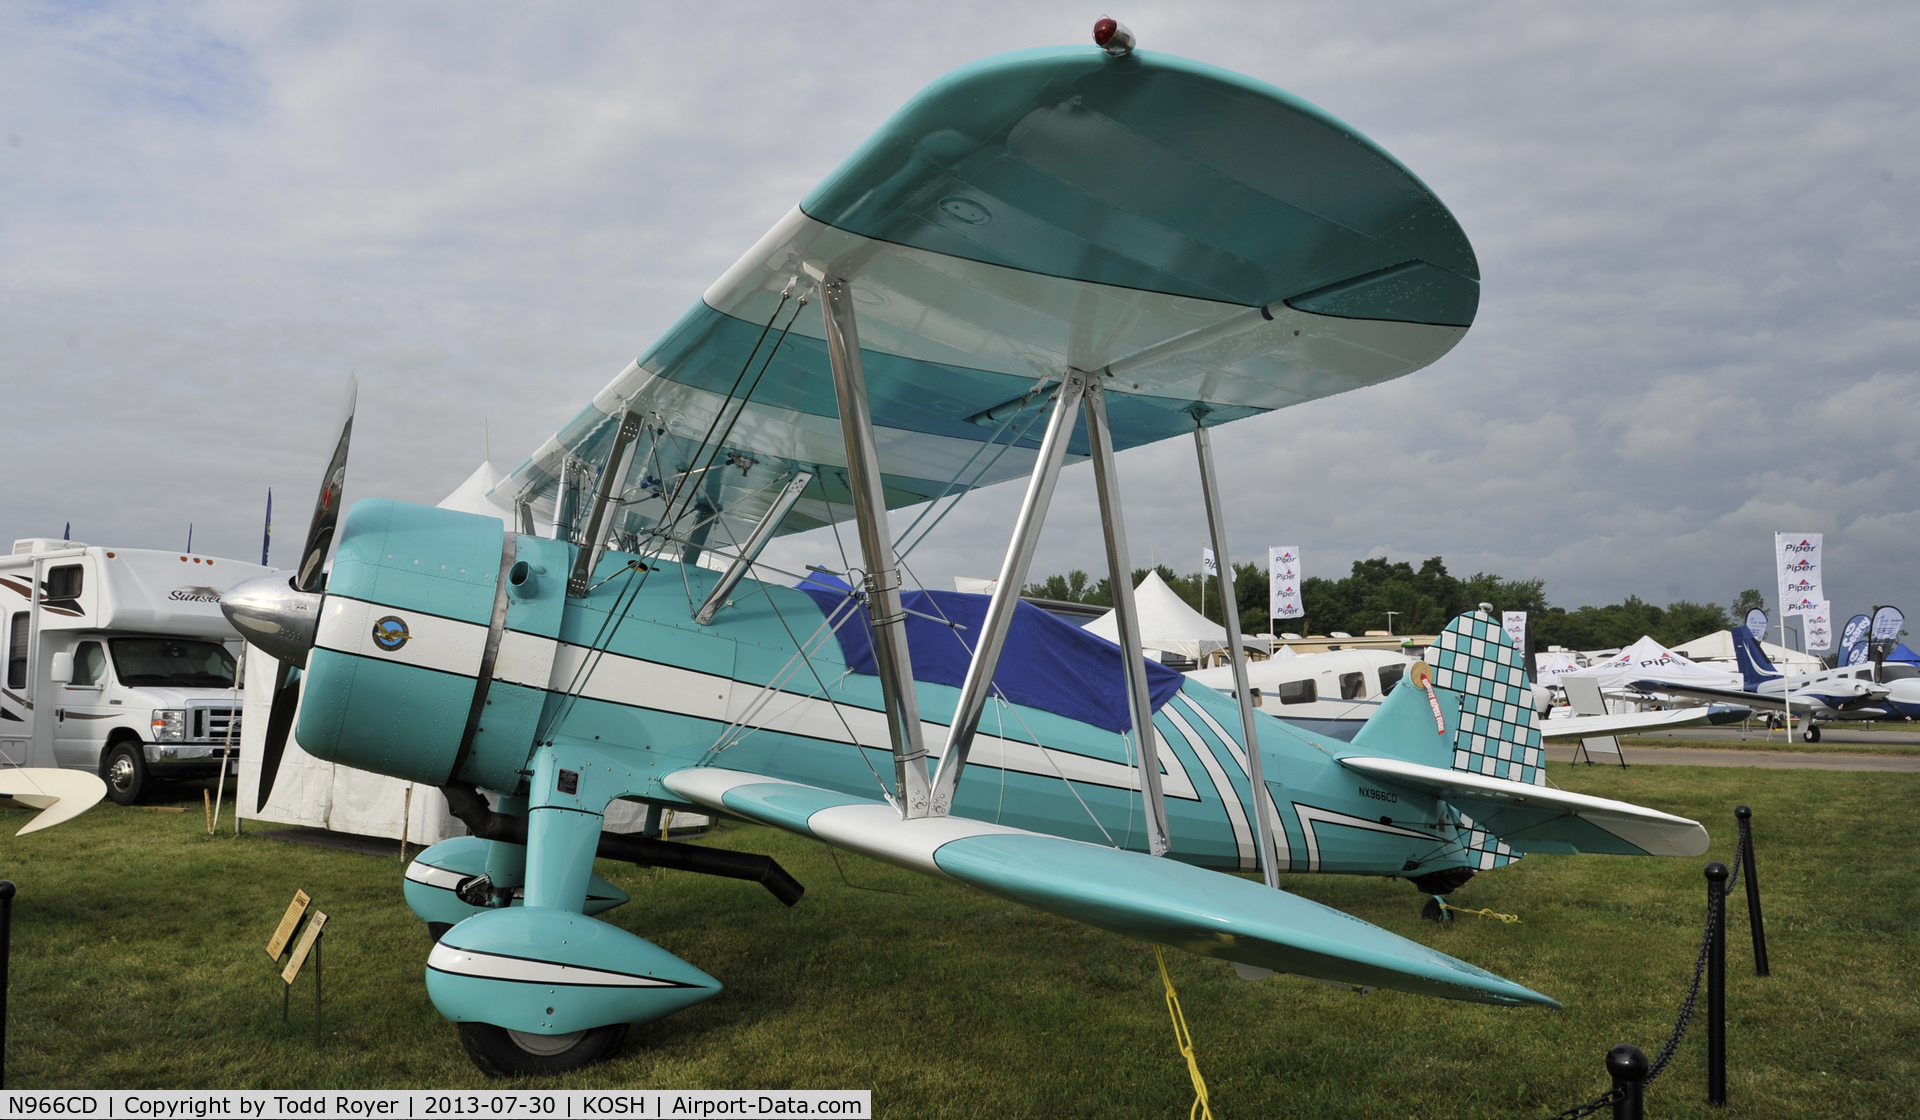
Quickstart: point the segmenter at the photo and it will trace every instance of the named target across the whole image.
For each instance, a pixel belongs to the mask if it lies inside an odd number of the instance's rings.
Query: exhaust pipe
[[[806,889],[771,857],[622,834],[603,832],[598,841],[597,856],[645,866],[758,882],[788,908],[799,902]],[[452,813],[478,838],[524,846],[527,842],[527,818],[496,813],[473,784],[451,783],[441,787]]]

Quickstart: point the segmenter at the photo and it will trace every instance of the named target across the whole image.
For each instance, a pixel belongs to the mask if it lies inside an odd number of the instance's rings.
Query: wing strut
[[[585,534],[578,549],[568,583],[567,594],[574,597],[586,595],[593,570],[605,548],[607,514],[614,500],[614,489],[625,477],[630,467],[626,455],[639,431],[641,422],[639,414],[629,409],[623,413],[604,468],[599,478],[586,519]]]
[[[929,815],[931,794],[900,593],[900,580],[887,523],[887,507],[875,444],[854,311],[847,281],[831,274],[821,274],[820,279],[827,350],[831,363],[848,465],[848,479],[863,556],[874,652],[887,716],[896,772],[896,791],[902,816],[911,819]]]
[[[701,626],[709,625],[753,562],[771,539],[780,524],[815,476],[812,472],[801,470],[783,487],[749,537],[747,541],[696,613],[695,622]]]
[[[1245,744],[1259,863],[1267,886],[1280,888],[1270,819],[1257,732],[1237,612],[1237,599],[1209,434],[1197,417],[1194,435],[1204,499],[1216,561],[1220,600]]]
[[[941,761],[933,782],[933,815],[947,815],[993,683],[993,679],[1064,460],[1067,447],[1090,375],[1071,369],[1058,390],[1043,441],[971,659]]]
[[[1121,507],[1103,385],[1094,379],[1085,389],[1085,408],[1090,448],[1099,500],[1117,628],[1120,637],[1139,759],[1150,854],[1162,856],[1170,849],[1169,831],[1157,757],[1157,740],[1152,719],[1151,697],[1147,685],[1144,658]]]

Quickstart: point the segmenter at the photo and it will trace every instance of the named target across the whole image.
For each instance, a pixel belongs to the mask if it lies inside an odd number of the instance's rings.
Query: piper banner
[[[1202,552],[1202,571],[1204,576],[1213,577],[1218,575],[1218,568],[1215,554],[1211,548],[1203,547]]]
[[[1776,532],[1775,541],[1778,581],[1783,613],[1806,613],[1802,610],[1784,605],[1803,602],[1815,605],[1825,598],[1821,570],[1821,554],[1823,535],[1818,533],[1809,534]]]
[[[1526,647],[1527,612],[1506,611],[1501,613],[1503,628],[1515,647],[1524,652]]]
[[[1833,630],[1831,619],[1830,602],[1822,600],[1817,606],[1815,610],[1803,616],[1805,647],[1808,652],[1824,651],[1832,648],[1833,638]]]
[[[1304,617],[1304,611],[1301,593],[1302,575],[1299,548],[1292,546],[1278,546],[1269,548],[1270,590],[1270,616],[1275,619]]]

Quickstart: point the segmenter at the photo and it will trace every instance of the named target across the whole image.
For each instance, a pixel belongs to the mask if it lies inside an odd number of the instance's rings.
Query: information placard
[[[293,983],[328,919],[328,915],[322,911],[315,910],[305,927],[282,974],[283,981],[289,985]]]
[[[266,946],[266,950],[270,958],[277,962],[297,928],[311,901],[310,896],[303,890],[297,890],[286,912]]]

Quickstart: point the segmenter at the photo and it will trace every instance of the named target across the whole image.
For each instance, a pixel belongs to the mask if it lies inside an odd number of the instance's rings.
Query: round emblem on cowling
[[[385,652],[395,652],[402,648],[410,638],[410,632],[404,620],[396,616],[385,616],[373,623],[372,637],[376,646]]]

